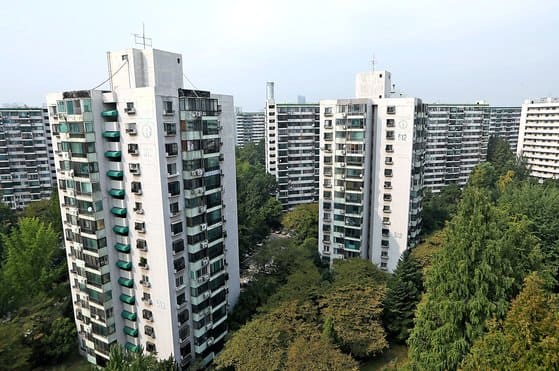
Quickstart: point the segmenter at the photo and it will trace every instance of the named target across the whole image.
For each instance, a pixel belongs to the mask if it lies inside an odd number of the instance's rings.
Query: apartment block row
[[[163,359],[172,356],[185,369],[195,361],[206,365],[223,346],[227,332],[226,317],[239,296],[239,275],[234,148],[235,144],[233,97],[204,91],[183,89],[182,55],[151,49],[127,49],[108,53],[111,90],[89,90],[54,93],[47,96],[48,113],[53,135],[54,152],[74,310],[80,350],[92,364],[103,366],[107,362],[111,345],[118,343],[135,353],[142,349]]]
[[[0,108],[0,189],[2,197],[2,201],[12,209],[22,209],[30,202],[49,198],[56,180],[50,128],[48,122],[48,116],[45,120],[46,109],[41,108],[16,107],[18,108]]]
[[[235,122],[236,130],[235,134],[236,140],[236,144],[238,147],[242,147],[246,144],[251,143],[258,143],[265,138],[265,116],[264,112],[243,112],[241,108],[237,107],[235,114]]]

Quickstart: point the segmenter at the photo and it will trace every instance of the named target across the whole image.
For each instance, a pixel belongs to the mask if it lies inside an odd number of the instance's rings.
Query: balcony
[[[121,189],[110,189],[108,193],[115,198],[119,199],[123,199],[125,195],[125,190]]]
[[[129,351],[136,353],[138,353],[140,350],[141,349],[139,345],[136,345],[129,342],[128,341],[125,345],[125,348]]]
[[[101,114],[102,117],[107,118],[113,118],[113,119],[118,117],[118,111],[116,110],[106,110],[108,111],[103,111]]]
[[[127,209],[125,208],[116,207],[112,207],[110,211],[111,211],[112,214],[121,217],[125,217],[127,213]]]
[[[119,284],[125,287],[132,288],[134,283],[133,279],[129,279],[122,277],[121,276],[118,280]]]
[[[119,170],[108,170],[106,174],[108,177],[114,180],[122,180],[123,178],[124,172]]]
[[[114,246],[117,251],[124,253],[130,253],[131,247],[129,244],[116,243]]]
[[[114,139],[120,139],[120,132],[118,131],[107,131],[103,132],[103,138]]]
[[[119,297],[120,301],[127,304],[132,305],[135,303],[135,298],[134,296],[130,296],[125,294],[121,294]]]
[[[107,158],[112,161],[120,161],[122,152],[120,151],[106,151],[104,154],[106,158]]]
[[[138,330],[127,326],[126,325],[123,329],[123,332],[127,335],[131,336],[132,337],[137,337],[138,335]],[[126,343],[129,344],[131,343]]]
[[[128,262],[120,260],[118,262],[117,260],[116,266],[119,268],[127,271],[131,271],[132,267],[132,263],[130,262]]]
[[[130,229],[126,226],[121,226],[117,225],[113,227],[113,231],[117,234],[124,236],[128,236],[129,230]]]
[[[135,313],[130,312],[126,310],[123,310],[121,313],[121,317],[128,320],[132,321],[136,321],[137,317],[137,314]]]

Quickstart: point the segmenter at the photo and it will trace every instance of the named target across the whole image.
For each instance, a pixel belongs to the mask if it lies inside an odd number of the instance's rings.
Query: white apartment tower
[[[419,99],[396,96],[391,90],[391,77],[388,71],[372,71],[358,74],[356,80],[356,98],[320,101],[321,136],[320,141],[320,176],[319,253],[324,259],[331,260],[341,258],[359,257],[370,260],[384,270],[393,272],[403,251],[417,243],[421,226],[422,172],[424,149],[426,109]]]
[[[264,112],[243,112],[241,108],[237,108],[235,113],[236,131],[236,146],[242,147],[248,143],[259,143],[265,136],[265,116]]]
[[[545,98],[526,100],[522,106],[517,153],[519,157],[524,157],[530,170],[531,175],[541,180],[548,179],[559,179],[559,98],[554,98],[549,97]]]
[[[53,180],[54,164],[52,160],[52,146],[48,121],[44,119],[44,113],[43,108],[13,107],[11,108],[0,108],[0,183],[1,201],[13,209],[22,209],[30,202],[49,198],[54,184]]]
[[[300,204],[318,202],[320,123],[320,104],[290,103],[276,103],[274,96],[274,82],[267,82],[267,95],[265,112],[266,122],[265,141],[266,163],[266,171],[275,176],[278,184],[278,200],[282,203],[284,210],[289,210]]]
[[[142,348],[160,358],[172,356],[184,369],[195,360],[207,365],[222,347],[227,330],[226,321],[228,311],[235,303],[239,294],[239,279],[234,146],[233,97],[183,89],[182,55],[153,49],[127,49],[107,54],[111,86],[109,91],[89,90],[48,94],[47,101],[54,144],[57,176],[76,323],[81,351],[91,363],[102,366],[107,362],[110,346],[117,342],[135,353]]]

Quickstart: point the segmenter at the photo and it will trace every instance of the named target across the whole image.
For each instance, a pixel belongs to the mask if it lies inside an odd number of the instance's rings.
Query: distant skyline
[[[266,81],[275,81],[277,102],[296,102],[298,95],[305,96],[307,102],[353,96],[355,73],[370,69],[373,53],[376,59],[376,69],[390,70],[397,89],[430,103],[471,103],[482,99],[493,105],[519,106],[527,98],[559,95],[559,2],[548,0],[534,2],[518,1],[363,1],[359,0],[331,1],[210,1],[196,2],[170,1],[160,2],[144,1],[79,3],[67,1],[44,2],[38,1],[11,2],[0,24],[2,47],[0,51],[0,105],[17,103],[32,106],[42,105],[48,92],[92,88],[107,78],[106,51],[136,47],[132,34],[141,32],[143,21],[154,48],[183,54],[185,73],[197,88],[234,95],[235,105],[246,111],[261,110],[264,106]]]

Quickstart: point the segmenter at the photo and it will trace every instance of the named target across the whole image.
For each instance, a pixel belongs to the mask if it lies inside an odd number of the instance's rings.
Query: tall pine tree
[[[414,328],[409,339],[411,367],[420,370],[440,369],[455,370],[469,350],[473,342],[484,333],[486,320],[492,317],[503,318],[507,310],[510,299],[518,292],[525,274],[536,266],[540,259],[536,238],[530,233],[527,218],[512,219],[504,212],[493,205],[487,190],[471,186],[466,189],[456,216],[448,225],[445,245],[437,256],[425,282],[426,292],[418,306]]]
[[[411,255],[411,250],[407,250],[403,255],[400,260],[392,278],[389,282],[387,295],[384,302],[384,311],[383,320],[385,327],[391,338],[398,342],[403,343],[407,340],[410,331],[413,326],[414,315],[416,307],[420,300],[423,287],[423,283],[421,267],[418,261]]]

